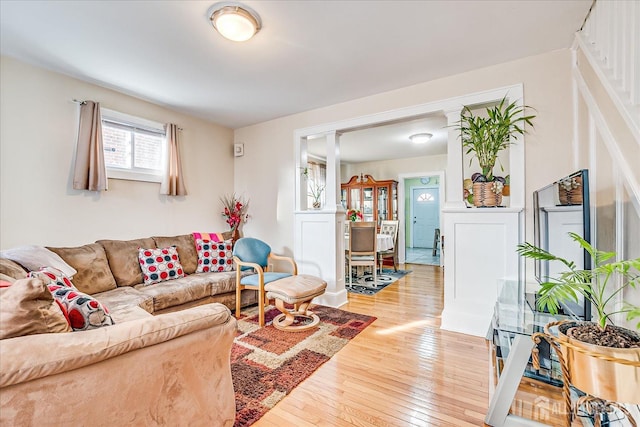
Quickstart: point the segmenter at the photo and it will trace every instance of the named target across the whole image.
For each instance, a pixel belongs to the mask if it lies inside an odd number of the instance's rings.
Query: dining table
[[[376,247],[378,252],[385,251],[393,249],[394,243],[393,237],[391,235],[378,233],[377,236],[377,240]],[[349,234],[345,232],[345,251],[349,251]]]

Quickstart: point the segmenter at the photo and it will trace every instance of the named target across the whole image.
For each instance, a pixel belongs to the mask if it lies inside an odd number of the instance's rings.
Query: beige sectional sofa
[[[192,425],[222,426],[234,424],[235,404],[230,368],[230,351],[236,331],[236,322],[228,309],[235,306],[235,272],[196,273],[197,255],[192,235],[153,237],[126,241],[102,240],[84,246],[67,248],[49,248],[77,271],[71,280],[80,291],[90,294],[108,308],[116,325],[83,331],[15,336],[0,341],[0,425]],[[138,248],[159,248],[176,245],[186,277],[144,286],[138,259]],[[28,273],[17,263],[0,257],[0,273],[18,280]],[[257,302],[255,291],[242,294],[242,306]]]

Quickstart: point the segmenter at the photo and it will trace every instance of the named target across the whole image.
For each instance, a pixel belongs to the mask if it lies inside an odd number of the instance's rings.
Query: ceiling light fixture
[[[239,42],[246,41],[253,37],[261,28],[261,21],[259,16],[256,12],[245,6],[238,3],[218,3],[213,6],[210,15],[210,20],[214,28],[224,37],[230,40]]]
[[[431,139],[433,135],[430,133],[420,133],[412,135],[408,138],[414,143],[425,143]]]

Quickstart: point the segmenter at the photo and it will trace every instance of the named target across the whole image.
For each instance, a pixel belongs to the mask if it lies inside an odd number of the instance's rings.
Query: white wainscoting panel
[[[444,223],[444,264],[445,296],[441,327],[444,329],[483,337],[487,334],[499,290],[499,283],[505,280],[512,283],[516,283],[523,278],[520,258],[516,251],[522,232],[521,209],[481,208],[443,211]]]
[[[320,277],[327,282],[327,288],[325,294],[314,299],[314,303],[335,307],[339,307],[347,302],[347,292],[345,288],[344,249],[344,225],[345,217],[344,212],[337,212],[308,210],[295,213],[295,234],[294,257],[298,265],[299,274],[308,274]]]

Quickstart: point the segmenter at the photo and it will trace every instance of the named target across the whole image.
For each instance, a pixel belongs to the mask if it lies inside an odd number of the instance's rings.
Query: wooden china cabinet
[[[354,176],[346,183],[341,184],[341,203],[346,210],[353,209],[357,209],[362,212],[364,221],[374,221],[380,226],[382,220],[398,220],[398,199],[397,188],[398,182],[394,180],[377,181],[370,175],[362,175]]]

